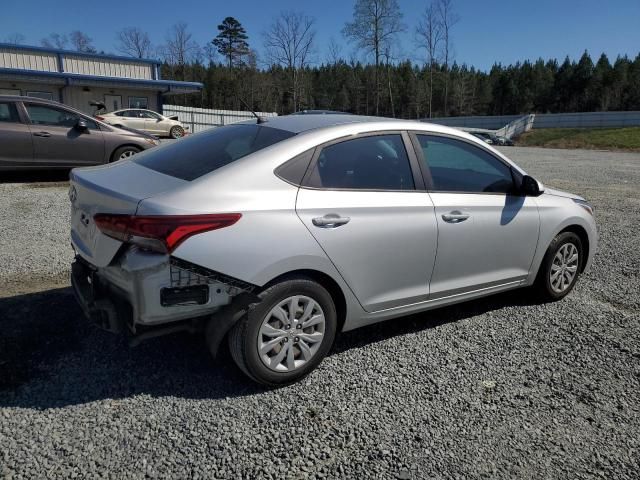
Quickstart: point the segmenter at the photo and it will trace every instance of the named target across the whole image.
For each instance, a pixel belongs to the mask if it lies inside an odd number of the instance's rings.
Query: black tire
[[[336,309],[332,298],[325,288],[310,279],[297,278],[285,280],[270,287],[258,295],[263,301],[251,305],[246,313],[232,328],[228,336],[229,347],[232,357],[239,368],[249,377],[253,380],[264,385],[273,387],[287,385],[299,380],[315,369],[329,351],[335,338],[337,323]],[[324,314],[325,321],[323,338],[316,352],[305,364],[293,371],[281,372],[273,370],[266,366],[261,359],[258,350],[258,336],[264,319],[275,306],[292,295],[304,295],[314,300],[321,308]]]
[[[169,134],[172,139],[176,139],[181,138],[184,136],[184,128],[176,125],[171,128]]]
[[[123,146],[115,150],[110,160],[113,162],[120,160],[123,155],[130,154],[127,156],[132,156],[140,152],[139,148],[132,146]]]
[[[534,287],[541,300],[546,301],[556,301],[562,299],[572,291],[582,270],[584,259],[582,243],[578,235],[572,232],[564,232],[555,237],[549,246],[540,266]],[[578,255],[577,270],[574,276],[568,285],[560,292],[553,288],[551,282],[551,272],[554,260],[559,250],[566,244],[572,244],[576,247]]]

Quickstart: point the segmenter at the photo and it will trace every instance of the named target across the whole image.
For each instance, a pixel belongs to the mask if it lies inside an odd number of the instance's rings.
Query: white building
[[[131,107],[138,108],[146,108],[161,112],[164,97],[168,95],[198,92],[204,87],[201,83],[166,80],[160,80],[160,62],[156,60],[142,59],[125,57],[0,43],[0,95],[24,95],[44,98],[61,102],[89,114],[95,113],[95,107],[89,104],[93,101],[104,102],[108,111]]]

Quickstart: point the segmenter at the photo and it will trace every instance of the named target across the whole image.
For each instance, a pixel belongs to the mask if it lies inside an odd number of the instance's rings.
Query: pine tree
[[[216,47],[219,53],[227,59],[229,68],[244,65],[243,57],[249,54],[248,37],[244,28],[239,21],[232,17],[226,17],[221,24],[217,26],[219,32],[217,36],[212,40],[212,44]]]

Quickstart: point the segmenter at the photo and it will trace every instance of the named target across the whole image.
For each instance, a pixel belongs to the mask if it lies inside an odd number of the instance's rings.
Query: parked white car
[[[183,137],[187,128],[179,121],[177,116],[166,117],[154,111],[143,109],[124,109],[94,116],[97,119],[114,126],[119,127],[126,127],[162,137],[168,137],[176,139]]]

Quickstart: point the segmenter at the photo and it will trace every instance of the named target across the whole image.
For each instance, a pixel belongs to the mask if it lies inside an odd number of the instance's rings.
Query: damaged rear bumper
[[[160,255],[131,247],[107,267],[97,268],[78,256],[72,264],[71,279],[74,294],[85,315],[100,328],[115,333],[125,333],[135,339],[142,339],[182,330],[194,330],[202,327],[203,321],[233,303],[235,297],[250,295],[255,286],[167,255]]]

